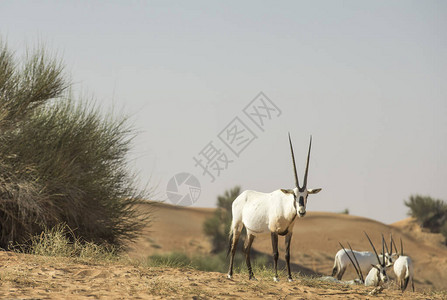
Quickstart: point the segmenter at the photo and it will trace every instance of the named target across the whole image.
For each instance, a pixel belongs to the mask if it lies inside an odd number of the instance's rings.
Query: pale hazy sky
[[[301,181],[303,176],[309,136],[314,136],[309,175],[309,187],[323,187],[322,192],[309,198],[308,211],[338,212],[348,208],[351,214],[369,217],[388,223],[405,218],[407,209],[402,202],[412,194],[423,194],[447,200],[447,1],[356,1],[104,1],[0,1],[0,35],[19,56],[22,50],[44,41],[46,48],[62,57],[73,82],[73,91],[94,96],[103,108],[113,107],[130,115],[133,123],[140,133],[134,144],[132,165],[140,174],[142,182],[158,183],[159,198],[165,198],[167,180],[179,172],[190,172],[200,181],[202,192],[195,206],[214,206],[217,195],[234,186],[267,192],[280,188],[292,188],[294,184],[287,134],[291,133]],[[237,157],[219,140],[219,135],[236,116],[257,136]],[[231,162],[212,183],[193,162],[211,141]],[[242,111],[261,90],[282,112],[273,114],[271,120],[266,120],[262,132]]]

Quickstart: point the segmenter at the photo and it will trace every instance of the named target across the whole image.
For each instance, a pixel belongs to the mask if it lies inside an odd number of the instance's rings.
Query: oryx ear
[[[306,190],[308,191],[308,194],[316,194],[322,190],[322,188],[319,188],[315,189],[310,189]]]
[[[294,191],[291,189],[281,189],[282,192],[286,194],[294,194]]]

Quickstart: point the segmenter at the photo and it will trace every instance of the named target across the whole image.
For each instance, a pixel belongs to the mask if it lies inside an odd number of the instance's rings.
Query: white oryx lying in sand
[[[227,277],[232,279],[234,257],[238,240],[243,227],[245,226],[247,233],[244,249],[249,275],[249,279],[254,279],[254,275],[252,269],[250,259],[250,249],[254,239],[258,235],[265,232],[271,232],[275,274],[274,281],[278,281],[277,266],[278,254],[278,235],[285,236],[285,240],[286,252],[285,257],[288,274],[288,280],[292,282],[292,277],[290,269],[290,245],[294,224],[296,220],[296,216],[304,217],[306,213],[306,207],[308,195],[317,193],[322,189],[307,189],[308,170],[311,150],[312,136],[310,140],[303,185],[300,188],[296,167],[292,144],[289,133],[289,141],[293,165],[295,181],[295,188],[290,190],[281,189],[268,193],[264,193],[253,191],[245,191],[238,196],[234,201],[232,205],[232,222],[230,230],[230,243],[228,254],[231,253],[229,269]]]
[[[397,278],[397,281],[402,292],[404,292],[410,280],[411,280],[412,288],[413,293],[414,291],[414,283],[413,279],[414,275],[414,270],[412,261],[410,257],[408,256],[404,256],[403,253],[403,246],[402,239],[400,239],[401,245],[401,253],[400,255],[394,263],[394,272]],[[397,251],[397,247],[395,246],[395,247]]]
[[[377,261],[375,254],[369,251],[361,251],[340,249],[335,256],[333,270],[331,275],[339,280],[341,280],[347,268],[350,264],[350,260],[348,254],[352,256],[354,254],[358,261],[361,270],[365,275],[370,271],[372,267],[371,265],[376,265]],[[398,254],[392,252],[392,242],[390,242],[391,251],[388,251],[388,247],[385,242],[386,251],[384,256],[380,253],[379,257],[381,261],[385,255],[386,267],[391,267],[398,256]]]
[[[359,277],[360,283],[366,286],[378,286],[383,283],[388,281],[388,277],[386,273],[386,265],[385,256],[382,256],[382,261],[381,261],[373,244],[369,237],[365,231],[365,234],[369,241],[374,251],[376,260],[375,264],[371,264],[371,267],[366,278],[364,278],[360,264],[355,252],[352,249],[348,242],[348,245],[351,250],[349,254],[348,252],[340,242],[340,245],[344,252],[354,267]],[[384,246],[385,242],[382,235],[382,253],[384,253]]]

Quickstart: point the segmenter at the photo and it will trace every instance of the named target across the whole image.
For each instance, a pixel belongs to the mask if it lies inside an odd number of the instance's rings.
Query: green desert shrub
[[[346,208],[344,210],[339,213],[341,214],[345,214],[349,215],[349,210],[350,209]]]
[[[439,199],[434,199],[428,196],[415,195],[410,197],[408,201],[404,201],[405,205],[410,208],[408,214],[413,217],[416,218],[421,227],[426,228],[435,233],[442,233],[447,240],[447,203]]]
[[[236,185],[233,189],[225,191],[224,195],[218,196],[217,207],[215,211],[213,216],[205,220],[203,227],[204,233],[211,239],[212,245],[212,253],[217,253],[224,250],[227,250],[229,241],[228,237],[232,219],[232,203],[240,193],[240,187]]]
[[[404,202],[407,207],[411,210],[407,213],[411,216],[416,218],[422,227],[430,229],[433,232],[440,232],[440,229],[447,220],[447,204],[443,201],[439,199],[434,199],[428,196],[414,195],[416,196],[410,196],[409,200]]]
[[[135,187],[134,177],[127,168],[126,161],[134,133],[125,118],[104,114],[97,108],[87,102],[76,101],[72,95],[66,92],[69,85],[64,77],[62,65],[55,60],[48,58],[43,50],[37,50],[23,61],[17,61],[5,44],[0,42],[0,247],[6,248],[9,243],[28,243],[30,237],[40,234],[43,230],[63,223],[72,229],[80,241],[118,245],[127,239],[132,239],[148,219],[148,215],[136,209],[136,205],[146,194]]]

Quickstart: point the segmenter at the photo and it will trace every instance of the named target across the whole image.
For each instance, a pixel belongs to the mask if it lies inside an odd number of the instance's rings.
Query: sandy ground
[[[184,268],[179,269],[146,267],[136,263],[122,262],[82,262],[78,260],[65,258],[50,258],[6,252],[0,252],[0,298],[5,299],[213,299],[260,299],[372,299],[447,299],[447,248],[441,244],[442,237],[423,232],[413,220],[408,219],[389,225],[363,218],[338,214],[310,212],[307,216],[296,223],[291,251],[292,261],[295,265],[310,269],[316,276],[329,275],[332,269],[334,254],[339,250],[338,241],[344,242],[349,241],[354,248],[369,250],[369,245],[363,234],[364,229],[378,245],[381,232],[387,236],[391,231],[397,240],[400,236],[404,241],[405,252],[413,258],[415,266],[415,294],[408,290],[402,295],[393,282],[383,291],[374,296],[368,295],[372,288],[333,283],[298,276],[291,284],[283,279],[278,283],[274,283],[271,278],[260,275],[257,281],[249,281],[246,274],[236,274],[232,280],[225,279],[225,274],[214,272],[205,272]],[[130,248],[128,254],[132,259],[141,259],[156,253],[166,253],[174,251],[183,251],[190,254],[207,254],[211,248],[202,231],[202,222],[212,214],[212,209],[181,208],[163,204],[156,204],[153,221],[150,227],[145,228],[143,235]],[[271,247],[269,236],[257,238],[254,243],[255,248],[270,255]],[[346,280],[354,278],[354,274],[350,272],[345,275]],[[283,243],[281,238],[280,256],[284,255]],[[148,205],[142,205],[140,209],[149,209]],[[438,290],[433,294],[430,290]]]
[[[79,263],[72,259],[40,257],[4,252],[0,252],[0,258],[2,262],[0,269],[0,294],[2,299],[241,299],[368,299],[372,298],[379,299],[445,299],[447,294],[419,293],[411,293],[407,292],[403,295],[394,287],[387,288],[375,296],[368,295],[373,289],[360,286],[352,286],[299,278],[292,282],[283,281],[276,283],[269,278],[260,278],[256,281],[249,281],[244,274],[236,274],[233,280],[226,279],[223,273],[209,272],[204,272],[188,269],[156,268],[146,268],[114,263],[104,264],[91,264]]]

